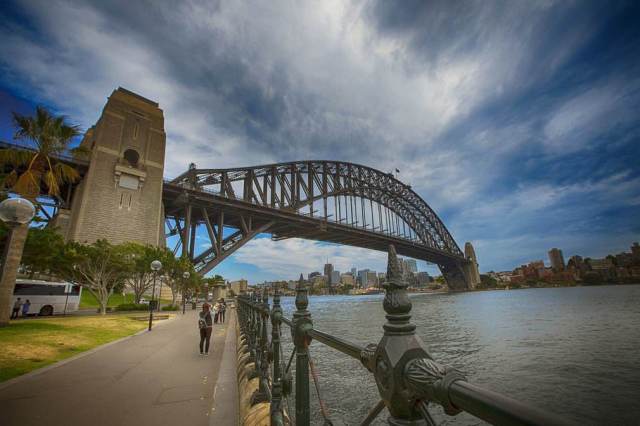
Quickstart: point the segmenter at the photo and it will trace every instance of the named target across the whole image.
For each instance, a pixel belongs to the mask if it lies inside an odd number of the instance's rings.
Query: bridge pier
[[[439,267],[450,291],[465,291],[476,287],[474,282],[473,284],[470,270],[470,263],[463,261],[453,262],[439,265]]]

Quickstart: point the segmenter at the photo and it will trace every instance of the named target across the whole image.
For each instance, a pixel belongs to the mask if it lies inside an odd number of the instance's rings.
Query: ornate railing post
[[[383,304],[387,321],[383,326],[384,334],[378,346],[369,345],[362,355],[363,364],[374,373],[377,386],[381,396],[390,413],[388,421],[390,425],[424,425],[426,420],[431,420],[426,408],[427,401],[436,400],[435,396],[415,391],[420,382],[426,379],[424,369],[417,368],[427,364],[443,374],[437,378],[442,380],[447,371],[432,360],[420,338],[415,333],[415,326],[410,321],[411,302],[406,291],[407,283],[403,280],[399,267],[395,247],[389,246],[387,280],[384,286],[386,292]],[[456,380],[464,377],[460,374],[452,371],[453,375],[449,375],[449,380]],[[448,414],[456,414],[454,407],[443,404]]]
[[[306,426],[310,424],[310,403],[309,380],[309,361],[308,346],[311,340],[308,333],[312,328],[312,321],[310,312],[307,310],[308,300],[307,290],[301,273],[296,289],[296,295],[295,304],[297,309],[293,316],[292,338],[294,342],[296,353],[296,378],[295,376],[296,422],[296,426]]]
[[[277,283],[274,284],[273,307],[271,313],[272,333],[271,358],[273,366],[272,391],[271,405],[270,410],[271,424],[279,426],[284,424],[282,401],[282,387],[280,351],[280,339],[282,316],[282,310],[280,304],[280,296]]]

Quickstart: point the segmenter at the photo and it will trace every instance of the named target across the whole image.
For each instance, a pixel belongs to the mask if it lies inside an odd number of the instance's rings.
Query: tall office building
[[[562,250],[556,248],[552,248],[548,253],[548,254],[552,269],[556,272],[561,272],[565,270],[565,265],[563,257]]]
[[[369,269],[366,269],[358,271],[357,275],[360,286],[364,288],[365,287],[367,286]]]
[[[331,274],[330,284],[333,286],[339,284],[340,282],[340,271],[334,270]]]
[[[330,282],[332,275],[333,269],[333,265],[329,263],[326,263],[324,266],[324,276],[326,276]]]
[[[353,275],[354,279],[356,278],[357,274],[357,268],[353,267],[351,269],[351,274]]]

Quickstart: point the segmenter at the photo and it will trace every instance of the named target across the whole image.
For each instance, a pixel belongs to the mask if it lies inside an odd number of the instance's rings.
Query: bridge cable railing
[[[301,277],[296,289],[295,311],[291,320],[283,316],[278,288],[274,287],[273,308],[269,309],[267,287],[259,296],[257,292],[238,296],[238,312],[241,331],[246,339],[250,359],[255,362],[254,377],[259,377],[259,386],[251,402],[270,402],[271,425],[285,425],[308,426],[311,420],[309,377],[311,373],[320,403],[320,409],[325,425],[332,424],[321,396],[317,371],[308,351],[310,343],[315,340],[359,361],[374,376],[381,399],[368,413],[361,424],[367,425],[374,421],[386,407],[389,413],[388,424],[437,425],[429,410],[429,404],[440,405],[448,416],[454,416],[464,411],[491,424],[502,425],[566,425],[566,421],[552,413],[529,406],[511,398],[469,383],[460,371],[437,362],[429,354],[421,341],[415,334],[415,326],[410,321],[411,304],[400,272],[394,247],[390,245],[385,298],[383,304],[387,321],[383,326],[384,333],[379,343],[372,343],[363,347],[314,328],[308,306],[307,290]],[[290,327],[294,347],[286,364],[281,343],[281,324]],[[284,410],[283,399],[286,405],[295,388],[295,423],[290,420],[291,409]],[[269,318],[271,322],[271,342],[266,333]],[[294,357],[296,362],[295,377],[290,373]]]

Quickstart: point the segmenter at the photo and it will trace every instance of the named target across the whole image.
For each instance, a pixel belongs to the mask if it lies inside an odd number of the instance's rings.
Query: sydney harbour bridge
[[[133,240],[155,244],[166,244],[178,255],[188,257],[202,276],[209,272],[253,238],[261,234],[269,234],[273,240],[300,238],[384,251],[393,243],[399,254],[437,264],[451,290],[462,290],[475,286],[479,278],[473,249],[468,245],[463,253],[442,221],[428,204],[410,187],[389,174],[366,166],[340,161],[301,161],[227,169],[199,169],[192,163],[189,169],[174,179],[164,180],[164,118],[158,104],[119,87],[111,96],[97,124],[87,131],[81,143],[92,151],[88,159],[64,157],[58,159],[74,165],[83,177],[81,181],[62,189],[61,195],[42,202],[41,212],[70,239],[87,242],[101,238],[118,242]],[[0,149],[15,148],[12,144],[4,143]],[[209,244],[199,243],[204,236]]]

